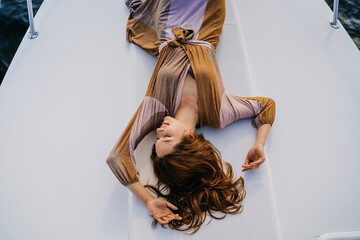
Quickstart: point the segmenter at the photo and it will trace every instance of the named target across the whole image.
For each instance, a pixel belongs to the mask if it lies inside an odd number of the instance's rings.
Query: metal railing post
[[[38,36],[38,32],[35,31],[33,16],[33,11],[32,2],[31,0],[27,0],[27,4],[29,20],[30,27],[30,31],[28,35],[28,38],[33,39],[34,39]]]
[[[339,28],[338,21],[338,10],[339,0],[334,0],[333,9],[333,19],[331,23],[330,21],[330,25],[335,29],[338,29]]]

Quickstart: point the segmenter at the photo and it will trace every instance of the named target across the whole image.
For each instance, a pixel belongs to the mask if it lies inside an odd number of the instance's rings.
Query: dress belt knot
[[[161,43],[159,47],[159,54],[164,48],[164,47],[168,45],[174,47],[178,47],[186,45],[195,45],[202,46],[206,47],[215,51],[214,47],[211,43],[200,40],[193,39],[194,35],[194,30],[191,28],[186,26],[182,28],[178,26],[171,29],[174,34],[176,38],[172,40],[168,40]]]
[[[193,30],[191,29],[183,29],[178,26],[172,29],[172,31],[174,34],[176,38],[177,39],[172,40],[168,40],[167,43],[169,45],[174,47],[178,47],[181,45],[185,44],[187,39],[191,39],[193,36]]]

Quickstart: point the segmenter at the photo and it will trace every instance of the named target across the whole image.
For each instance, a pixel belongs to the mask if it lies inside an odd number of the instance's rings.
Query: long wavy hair
[[[242,178],[235,178],[230,164],[222,161],[220,152],[217,148],[204,138],[203,134],[196,134],[183,137],[185,138],[177,145],[172,153],[160,158],[156,155],[155,144],[153,147],[151,157],[154,169],[154,172],[158,179],[157,186],[145,185],[158,196],[163,198],[178,207],[178,210],[174,212],[179,214],[183,218],[180,220],[173,220],[167,224],[172,229],[183,231],[188,231],[192,234],[198,231],[208,215],[215,219],[223,219],[228,214],[237,214],[243,211],[243,207],[241,203],[246,194],[244,187],[244,182]],[[215,212],[223,212],[221,216],[215,215]],[[154,218],[153,227],[158,223]]]

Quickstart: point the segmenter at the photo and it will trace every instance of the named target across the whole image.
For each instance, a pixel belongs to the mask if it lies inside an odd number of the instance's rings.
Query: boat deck
[[[331,11],[323,0],[290,0],[260,1],[227,0],[227,16],[217,55],[225,87],[231,93],[241,96],[264,96],[273,98],[277,104],[277,115],[266,145],[267,160],[258,170],[242,173],[241,166],[249,149],[255,140],[256,130],[251,127],[250,120],[239,121],[222,130],[205,127],[199,130],[221,150],[223,159],[231,163],[238,176],[244,176],[247,191],[243,213],[204,225],[197,234],[190,236],[167,229],[152,229],[149,213],[117,180],[104,161],[144,96],[156,59],[125,40],[125,27],[129,11],[123,1],[109,0],[100,4],[94,0],[63,1],[45,0],[35,19],[36,28],[40,34],[35,40],[23,39],[0,88],[0,239],[9,239],[199,239],[294,240],[315,239],[324,233],[360,231],[360,189],[357,185],[360,181],[358,147],[360,134],[358,104],[360,100],[360,52],[342,27],[336,31],[330,27]],[[148,159],[155,134],[151,133],[141,143],[135,153],[143,182],[154,181]]]

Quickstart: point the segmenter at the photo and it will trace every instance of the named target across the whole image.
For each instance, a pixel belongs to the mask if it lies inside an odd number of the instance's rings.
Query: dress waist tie
[[[184,29],[178,26],[171,29],[174,34],[176,38],[172,40],[168,40],[162,43],[159,47],[159,54],[163,49],[166,45],[168,45],[174,47],[179,47],[179,46],[187,44],[192,45],[201,45],[209,48],[215,51],[215,50],[214,46],[210,43],[205,41],[197,40],[193,40],[194,33],[192,29],[190,28],[184,28]]]

